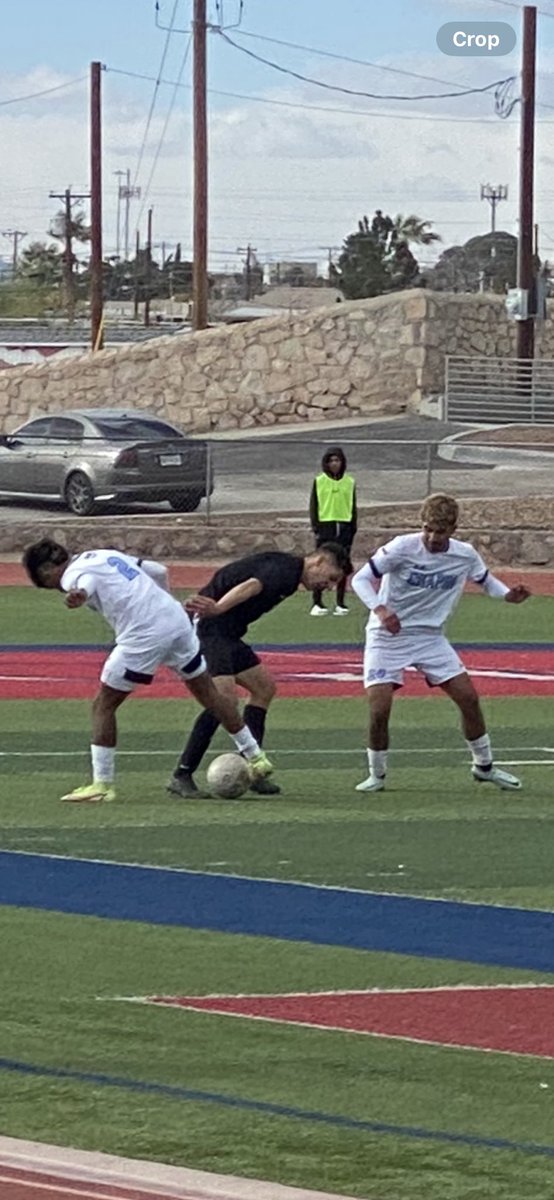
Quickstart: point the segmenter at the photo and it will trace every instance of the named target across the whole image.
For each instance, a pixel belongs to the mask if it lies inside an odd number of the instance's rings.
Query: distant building
[[[244,301],[234,306],[229,305],[218,313],[217,319],[227,322],[241,322],[288,314],[300,314],[320,308],[333,307],[344,300],[343,294],[337,288],[323,287],[301,287],[283,286],[266,289],[263,295],[249,302]]]
[[[314,283],[318,277],[318,262],[284,261],[283,262],[271,263],[267,265],[267,278],[270,285],[285,284],[294,287],[304,287]]]

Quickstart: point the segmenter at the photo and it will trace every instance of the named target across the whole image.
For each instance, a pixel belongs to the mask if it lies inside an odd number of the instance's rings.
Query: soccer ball
[[[248,789],[252,781],[250,770],[247,763],[238,753],[228,753],[218,756],[209,766],[207,772],[207,783],[215,795],[228,799],[236,799],[243,795]]]

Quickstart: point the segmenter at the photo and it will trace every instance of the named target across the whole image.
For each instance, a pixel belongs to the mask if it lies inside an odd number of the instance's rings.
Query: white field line
[[[267,753],[275,756],[282,755],[293,756],[324,755],[345,756],[365,754],[365,747],[332,749],[319,747],[286,749],[287,748],[267,748]],[[81,750],[62,750],[22,751],[0,750],[0,758],[81,757],[87,753],[86,747]],[[428,755],[445,754],[449,755],[460,754],[469,755],[466,747],[457,747],[403,748],[391,749],[387,752],[391,755]],[[176,750],[117,750],[118,756],[135,757],[174,757]],[[541,753],[554,755],[554,747],[530,746],[519,746],[501,749],[497,753],[523,754],[528,753]],[[549,763],[549,759],[529,760],[518,759],[511,762]],[[220,750],[208,750],[207,755],[217,756],[223,752]],[[495,762],[508,763],[507,759],[499,759],[495,757]]]

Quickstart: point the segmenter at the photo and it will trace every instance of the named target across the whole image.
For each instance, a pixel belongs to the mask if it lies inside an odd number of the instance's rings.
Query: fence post
[[[426,495],[430,495],[432,492],[432,469],[433,471],[432,463],[433,451],[435,447],[436,443],[429,442],[427,445],[427,463],[426,486]]]
[[[206,523],[210,524],[211,506],[211,498],[212,468],[212,445],[209,439],[206,444],[207,448],[206,459]]]

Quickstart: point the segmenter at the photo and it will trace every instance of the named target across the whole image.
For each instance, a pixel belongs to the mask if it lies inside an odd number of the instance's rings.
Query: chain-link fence
[[[147,442],[108,442],[100,438],[72,437],[70,429],[35,428],[50,419],[41,417],[27,426],[28,432],[0,438],[0,496],[4,516],[10,519],[29,514],[29,509],[59,511],[60,503],[79,517],[100,512],[196,513],[199,520],[209,521],[226,514],[307,514],[312,483],[333,440],[285,434],[265,437],[165,438]],[[460,497],[507,497],[547,494],[553,491],[554,426],[533,428],[512,425],[504,429],[460,432],[440,440],[340,437],[340,443],[348,462],[348,471],[355,476],[359,506],[419,501],[432,491],[446,491]]]

